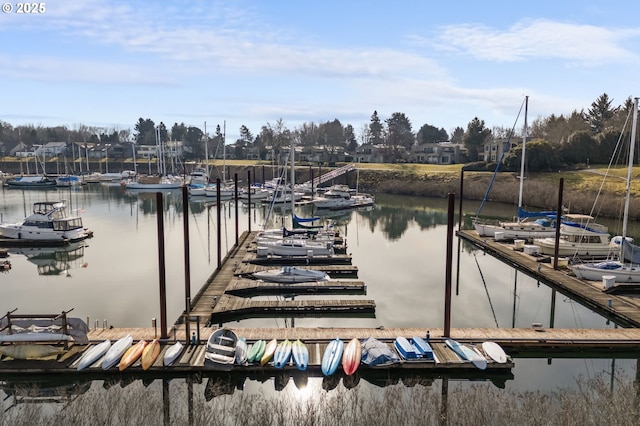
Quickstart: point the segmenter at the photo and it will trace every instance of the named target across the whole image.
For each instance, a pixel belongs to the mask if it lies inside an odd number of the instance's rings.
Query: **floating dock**
[[[340,300],[309,298],[302,300],[287,298],[275,300],[256,300],[249,297],[276,295],[285,296],[329,294],[366,294],[365,284],[358,281],[349,281],[333,280],[326,282],[311,282],[300,284],[276,284],[247,279],[254,271],[277,268],[281,265],[299,265],[330,272],[338,276],[357,276],[357,269],[351,265],[351,255],[317,256],[313,257],[257,256],[254,240],[257,232],[246,232],[241,235],[238,244],[227,255],[219,269],[215,271],[200,292],[194,297],[189,314],[185,312],[177,321],[177,325],[183,323],[186,317],[201,324],[212,325],[254,317],[330,316],[348,316],[373,317],[375,312],[375,301],[367,299],[361,300],[348,299]]]
[[[622,327],[640,327],[640,302],[632,298],[605,292],[602,282],[584,281],[573,276],[568,268],[562,268],[554,269],[551,263],[541,263],[542,258],[526,254],[514,249],[514,245],[495,241],[493,238],[480,237],[475,230],[459,230],[456,234],[464,240],[474,245],[485,252],[538,280],[591,310],[596,312],[611,320]]]

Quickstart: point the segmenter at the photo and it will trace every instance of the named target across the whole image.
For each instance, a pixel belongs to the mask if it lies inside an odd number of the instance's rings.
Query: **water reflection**
[[[10,248],[9,253],[13,256],[23,256],[31,263],[36,265],[38,275],[64,275],[71,278],[71,269],[88,266],[83,261],[85,247],[89,247],[85,240],[60,247],[38,247]]]

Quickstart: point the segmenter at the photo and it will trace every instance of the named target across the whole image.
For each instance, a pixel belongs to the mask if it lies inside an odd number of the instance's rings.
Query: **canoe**
[[[183,348],[183,344],[181,342],[177,342],[169,347],[165,352],[163,359],[163,366],[171,366],[179,356],[182,352]]]
[[[476,352],[470,348],[454,340],[450,339],[445,340],[446,345],[456,353],[461,359],[469,361],[477,368],[482,370],[486,369],[487,363],[486,359],[481,355]]]
[[[119,371],[123,371],[131,365],[140,358],[148,342],[144,340],[139,340],[136,344],[128,348],[121,358],[118,367]]]
[[[20,344],[4,345],[0,346],[0,354],[16,359],[26,360],[27,359],[43,359],[58,355],[64,352],[61,348],[43,344],[33,343],[22,343]]]
[[[490,341],[482,342],[482,348],[485,353],[493,360],[498,363],[507,363],[507,355],[499,344]]]
[[[361,342],[356,338],[352,338],[349,342],[345,347],[342,359],[342,366],[345,374],[349,376],[354,374],[359,367],[361,361],[362,355],[362,347]]]
[[[110,340],[105,340],[99,344],[95,345],[90,348],[86,350],[80,359],[77,367],[77,371],[80,371],[88,367],[93,364],[99,359],[104,356],[111,346]]]
[[[266,344],[265,340],[258,340],[251,346],[247,354],[247,362],[250,363],[256,362],[260,360],[264,352]]]
[[[344,347],[344,342],[338,338],[336,338],[329,343],[323,355],[322,362],[321,366],[322,372],[325,376],[329,376],[334,374],[341,360]]]
[[[308,350],[307,345],[298,339],[292,345],[292,356],[294,363],[298,369],[302,371],[306,370],[308,366],[309,354]]]
[[[160,353],[160,345],[159,340],[155,339],[145,347],[142,353],[141,358],[141,364],[143,370],[148,370],[154,363],[158,357]]]
[[[228,371],[232,369],[235,362],[236,346],[239,339],[237,335],[233,330],[226,328],[220,328],[213,332],[209,338],[206,347],[204,362],[204,366],[215,370]]]
[[[398,336],[394,342],[394,346],[403,359],[408,360],[415,359],[419,356],[416,349],[411,342],[409,342],[406,338],[402,336]]]
[[[435,361],[435,359],[432,347],[425,340],[418,336],[412,336],[412,343],[418,354],[423,360],[430,361]]]
[[[109,349],[106,353],[102,361],[102,367],[105,371],[109,369],[116,365],[123,355],[126,350],[132,345],[133,339],[129,334],[114,343]]]
[[[274,355],[276,349],[278,344],[276,339],[272,339],[267,345],[266,343],[265,349],[261,358],[260,359],[260,365],[263,366],[268,362],[269,362]]]
[[[235,354],[235,363],[239,365],[244,365],[247,363],[248,355],[248,348],[246,339],[242,338],[237,341],[236,345]]]
[[[291,356],[292,346],[291,341],[286,339],[278,345],[274,354],[274,367],[281,369],[289,362],[290,354]]]

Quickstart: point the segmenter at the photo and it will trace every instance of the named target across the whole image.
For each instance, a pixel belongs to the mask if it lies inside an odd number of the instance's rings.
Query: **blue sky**
[[[175,121],[202,128],[206,120],[208,133],[226,120],[228,144],[234,141],[243,123],[256,135],[262,125],[282,119],[291,130],[306,122],[323,122],[337,118],[345,125],[352,124],[358,135],[376,109],[383,120],[395,112],[405,112],[416,132],[425,123],[451,132],[457,125],[464,128],[476,116],[488,126],[512,127],[524,95],[530,95],[528,120],[585,109],[604,92],[619,106],[628,96],[640,96],[638,73],[640,62],[640,3],[632,1],[487,1],[318,1],[275,1],[245,0],[199,1],[49,0],[43,14],[18,14],[14,12],[0,13],[0,119],[15,125],[26,124],[75,127],[82,124],[120,130],[132,127],[140,116],[171,126]]]

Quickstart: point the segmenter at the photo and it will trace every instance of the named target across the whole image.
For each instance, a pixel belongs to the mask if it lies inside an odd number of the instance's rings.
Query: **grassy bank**
[[[572,212],[590,214],[597,216],[620,217],[622,213],[626,183],[627,168],[612,169],[604,180],[605,169],[594,168],[578,171],[551,173],[529,174],[525,180],[523,192],[523,202],[526,208],[552,210],[557,208],[560,179],[564,179],[563,205]],[[442,166],[415,164],[359,164],[360,173],[352,172],[335,179],[334,183],[346,183],[355,188],[356,180],[360,190],[365,192],[437,197],[446,197],[448,193],[460,194],[461,165]],[[493,201],[517,205],[519,192],[519,173],[502,172],[497,175],[488,198]],[[492,172],[464,172],[463,197],[468,200],[482,200],[493,177]],[[273,176],[270,166],[242,164],[228,164],[229,173],[238,173],[240,179],[247,177],[247,170],[252,170],[256,179],[261,181],[264,170],[265,179],[269,179]],[[630,205],[631,219],[640,220],[640,184],[632,182],[632,199]],[[296,169],[296,181],[301,182],[309,179],[311,175],[310,168],[302,166]],[[328,169],[313,168],[313,174],[325,173]]]

